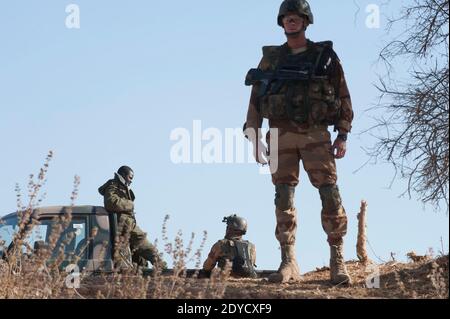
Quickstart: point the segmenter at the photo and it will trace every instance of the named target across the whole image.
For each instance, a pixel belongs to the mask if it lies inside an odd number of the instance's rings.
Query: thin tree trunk
[[[361,203],[360,213],[358,215],[358,226],[357,249],[357,255],[359,259],[363,264],[367,264],[369,261],[366,248],[366,220],[367,202],[363,200]]]

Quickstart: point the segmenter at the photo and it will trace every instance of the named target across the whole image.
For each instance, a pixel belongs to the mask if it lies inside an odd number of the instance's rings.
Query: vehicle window
[[[2,219],[0,219],[0,250],[2,251],[7,248],[10,244],[13,238],[14,233],[17,231],[17,219],[15,216],[14,218]]]
[[[111,241],[109,223],[109,216],[98,215],[91,217],[92,226],[96,229],[96,233],[94,237],[92,242],[93,246],[92,253],[93,251],[92,259],[95,264],[92,265],[94,269],[112,270],[112,262],[111,249],[112,245]]]
[[[35,225],[26,240],[26,241],[31,249],[33,249],[36,241],[46,241],[46,237],[48,230],[48,225],[44,224],[37,224],[39,225]]]
[[[58,233],[56,230],[59,222],[57,220],[49,219],[40,220],[39,224],[35,225],[32,230],[28,235],[26,239],[26,244],[22,248],[24,253],[30,253],[30,249],[32,249],[37,241],[42,241],[46,243],[50,243],[51,236],[57,236],[55,248],[51,257],[56,258],[60,252],[60,248],[64,248],[65,259],[69,260],[70,259],[77,255],[86,260],[88,255],[87,243],[86,218],[80,217],[72,219],[71,223],[63,231]],[[5,250],[11,243],[14,235],[18,230],[17,217],[13,217],[11,218],[0,220],[0,250]]]
[[[58,234],[56,230],[58,226],[58,221],[50,220],[42,220],[40,226],[44,226],[47,227],[45,238],[45,242],[48,243],[50,242],[51,236],[55,236],[55,233],[58,238],[56,242],[55,248],[53,252],[53,257],[57,257],[61,248],[64,248],[64,252],[67,259],[76,255],[83,256],[87,257],[86,240],[87,236],[86,231],[86,218],[73,218],[70,224],[63,231]]]

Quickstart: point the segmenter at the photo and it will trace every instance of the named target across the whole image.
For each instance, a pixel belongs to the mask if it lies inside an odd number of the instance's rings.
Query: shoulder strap
[[[314,47],[317,52],[318,52],[314,65],[314,74],[316,74],[316,70],[318,69],[319,65],[322,60],[325,51],[333,51],[333,42],[331,41],[325,41],[317,42],[309,41],[312,47]]]
[[[263,53],[263,57],[268,58],[270,58],[274,56],[278,56],[281,49],[281,46],[264,46],[262,49]]]
[[[314,45],[318,46],[325,47],[333,49],[333,42],[331,41],[323,41],[319,42],[313,42]]]

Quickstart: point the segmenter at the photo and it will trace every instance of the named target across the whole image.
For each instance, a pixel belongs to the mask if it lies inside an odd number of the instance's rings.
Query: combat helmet
[[[308,19],[309,24],[313,24],[314,23],[314,19],[309,3],[305,0],[284,0],[281,5],[280,8],[277,20],[279,26],[283,27],[282,18],[289,12],[295,12],[299,14],[301,16],[306,16]]]
[[[234,214],[227,217],[224,217],[222,222],[226,223],[227,225],[227,232],[231,232],[232,233],[241,235],[245,235],[247,231],[247,222],[245,219]]]

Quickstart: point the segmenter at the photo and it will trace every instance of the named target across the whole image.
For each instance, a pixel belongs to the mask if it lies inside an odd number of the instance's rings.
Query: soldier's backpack
[[[234,244],[235,252],[234,257],[232,261],[232,272],[237,275],[244,277],[257,278],[256,271],[252,261],[250,245],[253,245],[247,241],[239,240],[233,240]]]

